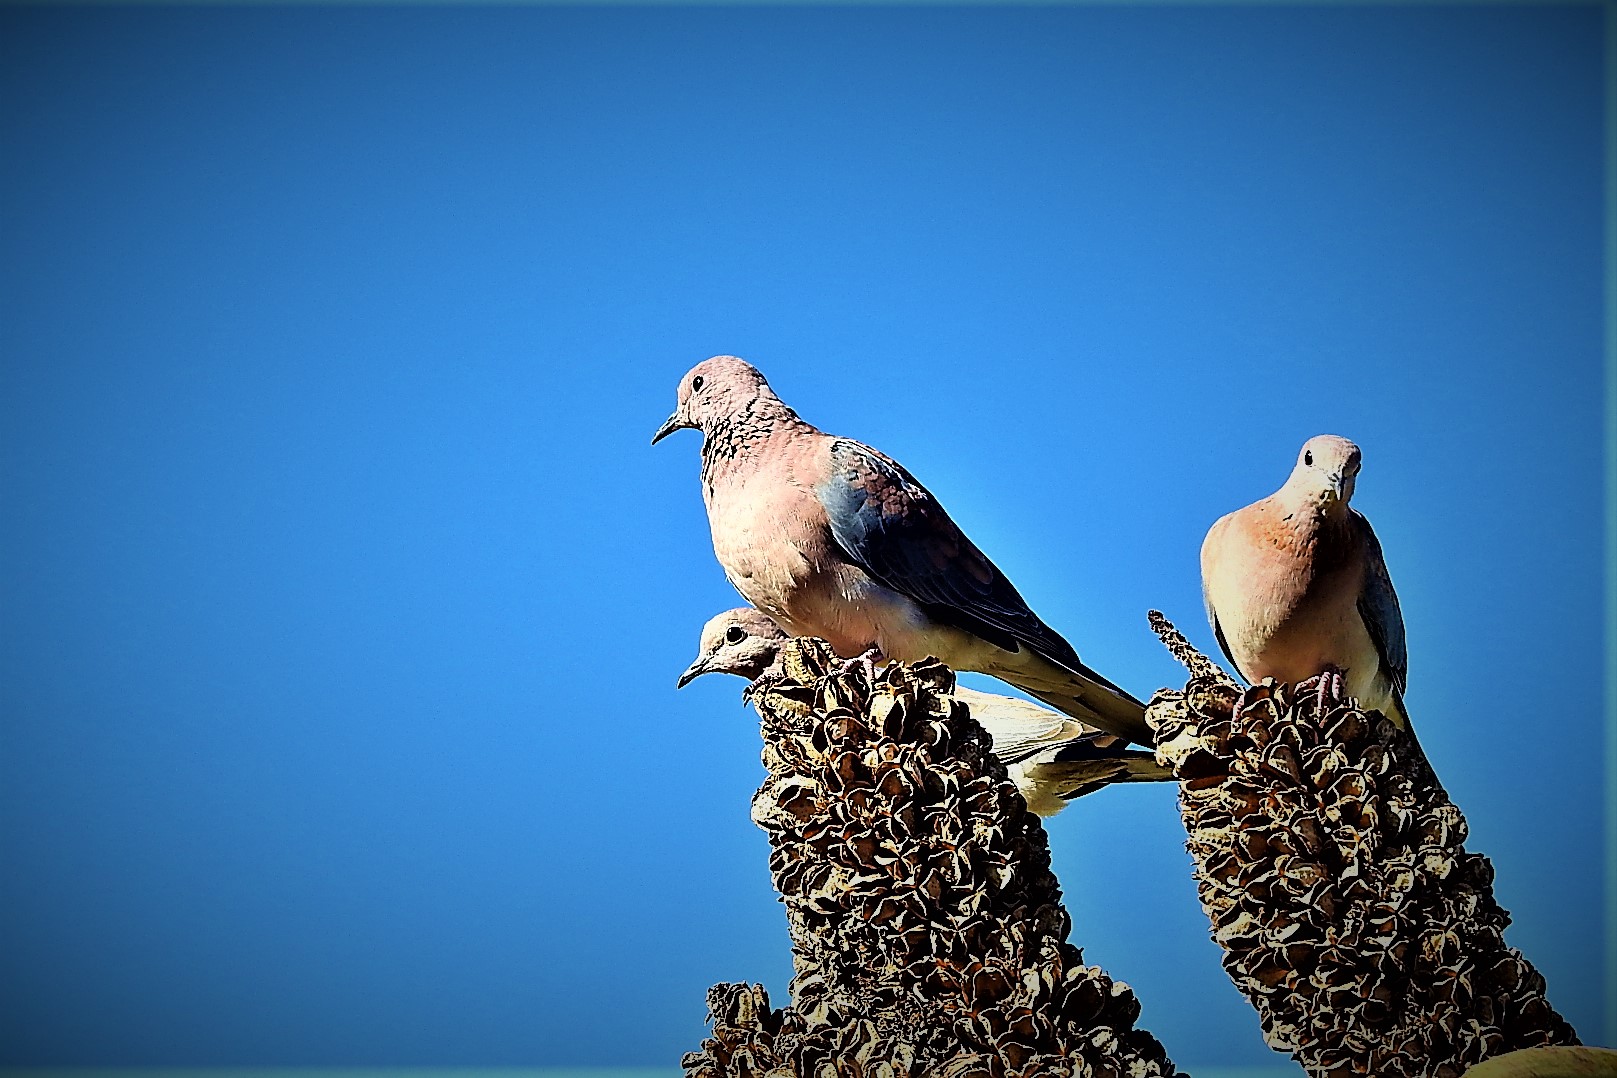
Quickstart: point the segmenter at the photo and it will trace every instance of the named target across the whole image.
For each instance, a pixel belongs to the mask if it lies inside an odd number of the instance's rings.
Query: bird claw
[[[773,671],[766,671],[751,682],[743,689],[741,697],[744,704],[753,703],[765,693],[786,680],[786,676],[783,672]]]
[[[851,673],[856,669],[862,672],[865,678],[867,686],[873,686],[876,681],[876,662],[883,660],[879,647],[872,646],[859,656],[844,660],[837,672],[844,675]]]
[[[1334,666],[1328,666],[1319,674],[1296,685],[1299,693],[1313,692],[1315,696],[1315,715],[1325,715],[1327,708],[1327,700],[1334,699],[1340,700],[1345,699],[1345,687],[1343,672]]]

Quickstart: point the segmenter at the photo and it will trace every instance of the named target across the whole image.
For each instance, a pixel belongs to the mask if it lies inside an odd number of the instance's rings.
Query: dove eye
[[[727,629],[724,639],[727,644],[737,644],[741,642],[745,639],[745,632],[740,626],[732,626]]]
[[[1304,458],[1304,466],[1313,466],[1313,457],[1311,451],[1305,451]]]
[[[700,392],[703,386],[705,381],[703,376],[696,376],[691,383],[692,392]]]

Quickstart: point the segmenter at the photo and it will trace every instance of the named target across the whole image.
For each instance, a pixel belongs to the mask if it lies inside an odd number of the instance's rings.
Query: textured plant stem
[[[880,1076],[1021,1076],[1146,1078],[1175,1073],[1156,1038],[1134,1026],[1140,1008],[1129,987],[1088,965],[1067,939],[1070,923],[1050,868],[1045,833],[989,750],[991,741],[952,695],[953,674],[940,664],[892,665],[871,686],[859,664],[844,664],[816,640],[786,644],[781,675],[752,693],[761,713],[767,779],[754,798],[753,818],[770,836],[772,877],[785,905],[795,965],[790,1007],[774,1009],[761,985],[720,984],[708,992],[712,1035],[682,1061],[688,1076],[752,1075]]]
[[[1573,1030],[1547,1002],[1543,977],[1502,938],[1510,916],[1494,901],[1490,861],[1464,849],[1467,826],[1414,743],[1378,713],[1360,711],[1351,700],[1266,681],[1243,691],[1153,611],[1152,627],[1194,675],[1183,691],[1161,690],[1146,715],[1158,739],[1158,757],[1180,781],[1180,805],[1200,898],[1230,977],[1258,1011],[1267,1043],[1294,1056],[1312,1075],[1456,1078],[1478,1062],[1518,1049],[1578,1043]]]

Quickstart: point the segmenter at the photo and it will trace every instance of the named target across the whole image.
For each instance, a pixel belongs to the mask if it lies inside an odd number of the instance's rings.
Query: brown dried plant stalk
[[[1467,826],[1413,742],[1378,713],[1360,711],[1351,700],[1268,682],[1241,690],[1153,610],[1152,626],[1194,675],[1183,692],[1160,690],[1147,708],[1161,762],[1174,769],[1199,895],[1230,977],[1257,1009],[1268,1044],[1295,1057],[1311,1075],[1455,1078],[1485,1059],[1530,1046],[1577,1044],[1575,1032],[1546,1001],[1544,979],[1501,935],[1510,918],[1494,899],[1489,859],[1463,849]]]
[[[939,663],[893,664],[870,685],[860,664],[843,664],[820,641],[797,640],[786,645],[783,674],[754,693],[761,715],[767,778],[753,800],[753,818],[770,836],[770,872],[785,904],[795,966],[790,1007],[773,1010],[762,985],[718,984],[707,995],[713,1034],[682,1061],[689,1076],[785,1076],[989,1078],[1145,1078],[1176,1073],[1156,1038],[1134,1026],[1140,1008],[1130,988],[1083,962],[1080,951],[1066,941],[1070,926],[1050,864],[1045,833],[989,750],[991,740],[952,696],[953,674]]]

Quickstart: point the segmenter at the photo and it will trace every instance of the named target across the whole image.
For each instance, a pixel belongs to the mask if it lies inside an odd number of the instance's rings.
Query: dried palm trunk
[[[1574,1031],[1547,1002],[1543,977],[1501,937],[1510,917],[1492,897],[1493,870],[1486,857],[1463,850],[1467,826],[1411,740],[1377,713],[1357,710],[1349,701],[1267,682],[1242,691],[1153,611],[1153,627],[1194,675],[1183,692],[1159,691],[1148,709],[1160,760],[1174,769],[1200,897],[1231,978],[1258,1010],[1267,1043],[1291,1054],[1313,1075],[1458,1076],[1478,1062],[1516,1049],[1577,1043]]]
[[[773,1010],[761,985],[719,984],[708,993],[712,1035],[682,1061],[688,1075],[894,1076],[1144,1077],[1176,1073],[1154,1036],[1133,1027],[1140,1008],[1129,987],[1084,964],[1080,951],[1066,941],[1070,924],[1052,873],[1044,830],[989,751],[990,739],[950,692],[954,676],[937,662],[892,666],[870,687],[858,666],[848,669],[819,641],[799,640],[786,645],[783,676],[757,691],[769,775],[753,800],[753,818],[770,835],[772,878],[785,903],[795,963],[791,1006]]]

